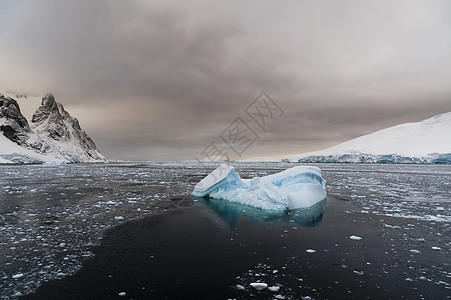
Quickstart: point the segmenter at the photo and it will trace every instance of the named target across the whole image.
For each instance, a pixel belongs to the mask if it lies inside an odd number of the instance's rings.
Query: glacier
[[[240,161],[243,162],[288,162],[313,163],[354,163],[377,164],[451,164],[451,112],[447,112],[421,121],[401,124],[358,137],[326,149],[312,152],[308,152],[282,158],[262,157],[248,158]]]
[[[304,163],[321,162],[366,163],[451,163],[451,111],[417,122],[401,124],[371,133],[348,141],[327,149],[319,151],[306,153],[288,157],[289,161],[295,161]]]
[[[326,181],[323,177],[319,168],[311,166],[297,166],[278,173],[262,177],[255,177],[251,179],[241,179],[234,167],[222,164],[193,187],[192,195],[196,197],[207,197],[234,202],[262,209],[276,211],[282,211],[310,207],[325,199],[327,194],[325,185]]]

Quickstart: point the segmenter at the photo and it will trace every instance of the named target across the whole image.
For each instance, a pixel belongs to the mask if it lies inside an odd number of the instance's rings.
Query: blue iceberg
[[[319,168],[310,166],[297,166],[278,173],[262,177],[257,177],[250,179],[243,179],[236,173],[234,167],[222,164],[198,183],[195,187],[192,195],[198,197],[207,197],[234,202],[267,210],[278,211],[282,211],[310,207],[325,199],[327,195],[325,186],[326,182],[323,178]]]

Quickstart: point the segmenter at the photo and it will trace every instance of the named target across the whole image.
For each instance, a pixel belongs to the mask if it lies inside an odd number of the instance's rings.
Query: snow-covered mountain
[[[61,104],[57,103],[51,94],[46,95],[42,99],[41,105],[33,115],[31,126],[22,114],[20,110],[19,105],[15,99],[0,94],[0,163],[28,163],[87,162],[106,161],[105,157],[99,152],[95,144],[92,140],[81,128],[77,119],[71,117]]]
[[[304,153],[288,157],[289,161],[310,162],[341,162],[364,163],[451,163],[451,111],[419,122],[402,124],[359,137],[327,149],[319,151]]]

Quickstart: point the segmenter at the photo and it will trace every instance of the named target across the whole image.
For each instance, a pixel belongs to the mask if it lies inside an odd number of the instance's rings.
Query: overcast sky
[[[41,95],[50,91],[81,124],[103,153],[110,159],[155,160],[194,159],[213,141],[233,158],[239,158],[219,137],[238,116],[259,138],[241,153],[241,157],[286,155],[322,149],[361,135],[404,122],[417,121],[451,110],[451,1],[220,1],[77,1],[0,1],[0,92],[11,91]],[[283,111],[282,117],[278,112],[261,127],[244,111],[263,90]]]

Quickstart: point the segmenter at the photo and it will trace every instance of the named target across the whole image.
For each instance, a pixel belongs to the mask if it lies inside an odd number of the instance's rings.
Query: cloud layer
[[[407,121],[416,121],[451,110],[451,5],[449,1],[286,1],[225,1],[219,4],[208,1],[29,1],[1,1],[0,36],[3,42],[0,58],[0,89],[41,94],[51,91],[80,122],[105,154],[110,158],[167,160],[194,158],[232,122],[264,90],[284,109],[284,116],[269,124],[266,132],[258,132],[261,138],[245,152],[244,156],[297,153],[323,148],[372,131]]]

